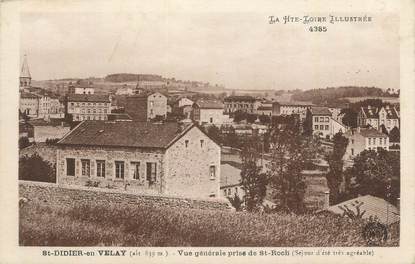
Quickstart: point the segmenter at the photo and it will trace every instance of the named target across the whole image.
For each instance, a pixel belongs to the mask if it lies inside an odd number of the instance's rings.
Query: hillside
[[[21,206],[19,217],[19,245],[24,246],[128,246],[132,247],[143,246],[266,246],[270,247],[305,246],[323,247],[328,246],[367,246],[366,242],[362,235],[362,230],[365,223],[361,220],[352,221],[336,216],[330,215],[258,214],[216,209],[203,209],[192,207],[173,207],[164,205],[163,199],[154,198],[154,204],[134,202],[131,198],[124,203],[119,193],[114,201],[100,200],[100,192],[82,202],[78,200],[71,200],[77,192],[65,193],[45,191],[37,200],[36,192],[32,192],[28,202]],[[399,224],[390,228],[390,239],[386,242],[385,246],[398,246],[399,236]],[[21,190],[20,195],[28,194]],[[57,197],[60,197],[66,201],[60,201]]]

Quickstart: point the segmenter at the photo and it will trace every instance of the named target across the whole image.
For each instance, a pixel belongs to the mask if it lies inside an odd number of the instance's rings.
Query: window
[[[329,122],[329,117],[325,117],[325,122]]]
[[[131,171],[132,179],[139,180],[140,178],[140,172],[139,174],[140,168],[140,162],[131,162],[131,167],[130,165]]]
[[[124,179],[124,162],[122,161],[115,161],[115,177],[119,179]]]
[[[369,143],[367,144],[371,145],[371,141],[372,143],[371,138],[369,138],[368,141]]]
[[[213,118],[211,116],[210,121],[210,123],[213,123]]]
[[[185,140],[185,146],[187,149],[189,141],[189,140]]]
[[[322,115],[320,118],[320,122],[324,122],[324,117]]]
[[[354,144],[354,139],[351,139],[351,144]]]
[[[209,167],[209,169],[210,179],[213,180],[216,178],[216,167],[212,165],[212,166]]]
[[[147,162],[147,171],[146,175],[147,181],[148,181],[150,185],[155,183],[156,181],[156,173],[157,175],[156,163],[154,162]]]
[[[98,160],[96,161],[97,173],[97,177],[105,177],[105,161],[103,160]]]
[[[376,138],[373,138],[373,144],[376,145]]]
[[[325,130],[329,130],[329,126],[327,125],[325,125]]]
[[[324,125],[320,125],[320,130],[324,130]]]
[[[383,145],[383,138],[381,138],[379,139],[380,145]]]
[[[231,188],[229,188],[228,191],[228,196],[231,196]]]
[[[200,140],[200,144],[202,148],[203,147],[204,141],[205,140]]]
[[[316,130],[318,130],[318,125],[315,125],[314,128]]]
[[[66,161],[66,175],[69,176],[75,176],[75,159],[71,158],[67,158]]]
[[[351,155],[354,155],[354,150],[355,149],[351,148]]]
[[[81,174],[83,176],[88,176],[89,178],[90,174],[90,160],[86,159],[82,159],[81,162],[82,169]]]

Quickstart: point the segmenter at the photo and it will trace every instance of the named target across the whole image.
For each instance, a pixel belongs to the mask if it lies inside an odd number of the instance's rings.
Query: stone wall
[[[195,126],[170,147],[166,152],[167,175],[166,180],[166,193],[173,195],[184,194],[189,197],[203,197],[207,198],[211,196],[219,197],[220,177],[220,165],[221,151],[220,147],[196,127]],[[214,166],[215,170],[215,177],[211,178],[210,171],[210,166]]]
[[[159,194],[164,193],[164,155],[161,150],[145,151],[133,148],[116,148],[77,146],[78,147],[62,146],[58,149],[57,160],[58,158],[57,169],[57,181],[59,185],[74,185],[85,186],[89,183],[98,183],[96,187],[120,189],[123,190],[127,189],[143,193]],[[153,162],[157,164],[157,174],[155,183],[149,185],[146,176],[146,162]],[[124,179],[117,179],[115,176],[115,161],[124,161]],[[75,159],[75,176],[67,176],[66,168],[67,169],[66,159],[71,158]],[[82,167],[81,162],[82,158],[90,161],[90,176],[81,176]],[[133,179],[131,162],[140,162],[140,179]],[[97,177],[97,160],[101,160],[105,161],[105,177]]]
[[[52,203],[56,205],[71,205],[83,202],[105,203],[106,204],[111,203],[136,204],[160,207],[165,206],[173,208],[186,208],[197,209],[220,210],[231,210],[230,205],[225,200],[215,199],[191,199],[169,196],[138,195],[126,192],[96,188],[92,188],[68,186],[60,186],[51,183],[47,183],[23,181],[19,181],[19,197],[28,199],[29,203],[33,201]]]

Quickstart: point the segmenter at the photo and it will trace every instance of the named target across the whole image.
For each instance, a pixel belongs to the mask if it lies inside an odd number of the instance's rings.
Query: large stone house
[[[346,132],[344,136],[349,139],[349,141],[344,158],[346,160],[350,160],[360,153],[365,150],[378,150],[378,148],[382,148],[389,151],[389,139],[387,135],[382,133],[377,130],[373,128],[362,128],[358,127],[357,129],[353,129]]]
[[[306,102],[273,102],[272,109],[272,115],[287,115],[298,114],[300,117],[302,121],[306,118],[307,110],[311,108],[313,104]]]
[[[22,91],[20,92],[19,109],[20,111],[30,117],[37,117],[39,112],[39,104],[40,96],[32,93]]]
[[[148,121],[155,118],[160,118],[165,119],[167,116],[167,97],[159,92],[151,93],[146,93],[144,92],[136,95],[128,96],[126,102],[125,111],[133,120],[140,121]]]
[[[223,124],[224,120],[224,116],[223,111],[224,111],[224,107],[223,103],[219,101],[209,100],[198,100],[197,102],[193,104],[193,110],[192,119],[197,122],[201,125],[206,124],[212,124],[219,125]]]
[[[110,99],[108,95],[88,94],[71,94],[67,96],[66,113],[72,116],[72,121],[95,120],[107,120],[108,116],[111,112],[111,104]]]
[[[308,131],[310,131],[313,135],[317,135],[321,137],[325,138],[333,136],[331,126],[332,113],[329,111],[327,107],[312,107],[309,109],[307,109],[306,122],[306,126],[308,126]]]
[[[245,112],[248,113],[252,114],[256,113],[257,109],[261,103],[260,102],[260,101],[255,98],[251,96],[229,96],[224,99],[224,113],[227,114],[233,113],[237,111]]]
[[[219,145],[212,140],[193,123],[161,122],[157,123],[130,121],[84,121],[58,142],[57,159],[57,184],[62,185],[90,185],[105,188],[113,188],[125,190],[132,192],[202,198],[219,197],[220,164],[221,150]]]

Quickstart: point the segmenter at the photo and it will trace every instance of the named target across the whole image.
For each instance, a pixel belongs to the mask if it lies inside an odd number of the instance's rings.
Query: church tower
[[[23,62],[20,74],[20,89],[29,88],[31,85],[31,77],[27,60],[27,56],[25,54],[24,57]]]

